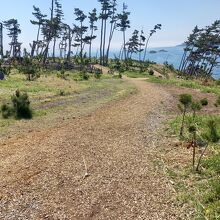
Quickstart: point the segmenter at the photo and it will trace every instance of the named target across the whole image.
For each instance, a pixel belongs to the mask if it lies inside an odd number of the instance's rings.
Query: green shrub
[[[212,119],[207,122],[208,132],[206,135],[207,136],[207,140],[208,140],[215,143],[219,141],[220,137],[218,133],[217,126],[217,124],[215,120],[213,119]]]
[[[1,109],[2,117],[6,119],[12,116],[13,114],[13,109],[10,105],[6,104],[3,104],[1,107]]]
[[[83,70],[80,74],[81,81],[82,80],[89,80],[90,77],[88,73],[84,71]]]
[[[64,90],[60,90],[59,93],[60,96],[65,96],[66,94]]]
[[[181,94],[179,100],[181,104],[185,106],[189,106],[192,102],[192,95],[190,94]]]
[[[32,117],[32,112],[30,108],[30,103],[29,98],[26,92],[22,94],[18,89],[15,94],[11,98],[13,106],[14,111],[15,113],[15,117],[18,119],[31,119]]]
[[[154,75],[154,72],[151,68],[149,71],[149,75]]]
[[[203,167],[212,171],[217,174],[220,174],[220,154],[217,154],[211,157],[206,159],[203,163]]]
[[[21,91],[17,90],[14,95],[11,96],[11,104],[3,104],[1,107],[1,109],[2,117],[6,119],[7,118],[14,116],[17,119],[31,119],[32,117],[32,111],[30,108],[30,102],[27,93],[21,93],[19,92]]]
[[[201,105],[203,106],[207,106],[208,104],[208,99],[206,98],[204,98],[200,100]]]
[[[170,64],[166,61],[165,60],[164,65],[165,67],[172,71],[175,71],[175,69],[173,65],[174,64]]]
[[[204,211],[204,216],[207,217],[203,219],[217,219],[215,220],[219,219],[220,213],[220,179],[218,178],[214,178],[208,182],[208,189],[204,196],[204,202],[203,202],[205,210]]]
[[[220,105],[220,96],[218,96],[218,97],[215,104],[216,107]]]
[[[210,184],[212,191],[209,198],[209,201],[206,202],[212,202],[220,200],[220,180],[218,179],[217,179],[215,180],[210,181]]]
[[[94,77],[97,79],[100,79],[102,75],[102,70],[98,69],[96,69],[94,73]]]
[[[67,79],[67,75],[65,74],[65,70],[62,68],[59,72],[58,74],[57,72],[57,77],[65,80]]]
[[[200,102],[192,102],[191,107],[191,108],[193,112],[193,118],[195,118],[196,114],[196,112],[201,110],[202,108],[202,106]]]
[[[31,81],[36,79],[40,77],[40,72],[38,72],[38,67],[34,64],[30,58],[26,57],[25,56],[22,63],[19,67],[18,65],[18,71],[24,74],[25,75],[26,75],[28,81]]]

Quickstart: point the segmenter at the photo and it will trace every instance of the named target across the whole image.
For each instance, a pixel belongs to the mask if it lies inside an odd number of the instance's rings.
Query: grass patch
[[[214,85],[207,86],[202,84],[202,82],[195,80],[188,80],[173,78],[169,79],[165,79],[152,76],[149,76],[148,81],[153,83],[157,83],[165,85],[171,85],[173,86],[182,87],[196,89],[200,90],[201,92],[208,93],[213,93],[219,95],[220,95],[220,86],[215,83],[212,84]]]
[[[218,115],[208,116],[210,115],[196,115],[194,120],[192,114],[187,114],[186,117],[186,126],[185,131],[190,124],[195,123],[199,130],[199,133],[206,133],[208,132],[208,128],[207,125],[208,121],[213,120],[219,125],[220,125],[220,116]],[[179,131],[181,126],[182,118],[182,116],[177,116],[176,118],[171,121],[170,120],[171,133],[175,135],[179,135]],[[220,135],[220,126],[217,127],[217,131]],[[184,132],[185,138],[188,138],[187,135],[188,132]]]
[[[139,72],[129,71],[125,73],[126,76],[132,78],[145,78],[149,77],[149,74],[145,72]]]
[[[60,117],[69,114],[74,114],[74,112],[83,112],[92,110],[101,105],[112,100],[118,99],[131,93],[135,90],[134,86],[120,79],[115,79],[110,75],[104,75],[99,79],[92,77],[85,81],[78,81],[74,79],[79,75],[75,72],[69,72],[66,80],[57,77],[55,72],[42,76],[38,79],[34,81],[28,82],[23,75],[13,74],[6,80],[0,81],[0,104],[7,103],[16,90],[19,89],[19,91],[28,93],[33,111],[33,123],[36,123],[41,116],[49,120],[48,124],[52,124],[53,118]],[[17,122],[12,118],[5,120],[0,115],[0,130],[3,135],[9,127],[13,129],[13,125]]]
[[[179,193],[178,199],[181,203],[185,203],[189,204],[194,207],[195,211],[193,219],[203,220],[207,219],[214,220],[220,219],[220,150],[219,143],[210,143],[209,152],[202,161],[201,165],[202,167],[201,173],[195,173],[191,171],[191,165],[189,164],[186,168],[180,169],[173,168],[173,170],[168,170],[168,175],[174,180],[176,188]],[[205,115],[197,115],[195,119],[195,123],[199,130],[199,134],[206,133],[208,132],[207,124],[210,119],[214,120],[217,124],[217,131],[220,135],[220,116],[218,115],[213,116]],[[179,130],[181,125],[182,117],[178,116],[170,122],[171,133],[179,136]],[[192,115],[187,115],[187,124],[191,123],[193,119]],[[189,132],[185,132],[184,137],[188,140],[187,133]]]

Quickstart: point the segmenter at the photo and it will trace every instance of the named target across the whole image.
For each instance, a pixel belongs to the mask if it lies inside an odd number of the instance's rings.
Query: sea
[[[166,61],[170,64],[174,64],[172,65],[177,69],[179,67],[184,50],[184,46],[176,46],[172,47],[165,47],[149,48],[146,57],[147,60],[153,61],[157,63],[162,64]],[[220,66],[216,68],[215,68],[213,72],[213,78],[218,79],[220,79]],[[137,59],[139,58],[137,57],[136,57]]]

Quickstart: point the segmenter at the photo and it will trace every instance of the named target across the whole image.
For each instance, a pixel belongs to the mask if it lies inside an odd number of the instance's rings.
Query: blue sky
[[[183,43],[195,25],[204,26],[211,24],[215,20],[220,19],[220,0],[140,0],[117,0],[120,8],[123,2],[127,4],[131,14],[130,18],[131,22],[131,28],[128,32],[128,36],[135,29],[144,29],[147,34],[156,23],[161,23],[163,27],[152,39],[150,43],[150,47],[172,46]],[[43,13],[49,14],[50,0],[2,0],[0,8],[0,21],[6,20],[12,18],[16,18],[21,25],[22,33],[20,37],[20,40],[25,47],[29,48],[29,43],[36,38],[36,27],[30,24],[30,20],[32,18],[32,6],[35,5],[41,8]],[[65,15],[64,23],[73,24],[74,20],[73,9],[77,7],[82,9],[86,12],[91,11],[94,7],[98,9],[99,7],[97,0],[60,0],[62,4]],[[112,48],[119,48],[122,43],[121,32],[116,32]],[[4,34],[5,38],[5,48],[8,40],[5,32]],[[98,38],[95,43],[96,47],[98,44]]]

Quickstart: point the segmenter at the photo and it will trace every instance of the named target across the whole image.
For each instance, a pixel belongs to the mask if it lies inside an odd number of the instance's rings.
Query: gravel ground
[[[0,151],[0,219],[14,220],[23,219],[33,220],[44,219],[56,220],[61,219],[114,219],[150,219],[154,220],[165,219],[177,219],[181,211],[175,202],[175,192],[168,178],[154,164],[155,158],[161,151],[156,146],[160,141],[161,136],[157,136],[157,131],[162,123],[166,118],[164,113],[171,110],[162,103],[172,102],[172,96],[161,87],[139,79],[125,79],[136,85],[138,92],[120,101],[113,102],[87,115],[70,119],[62,123],[57,124],[57,127],[29,133],[24,137],[2,140]]]

